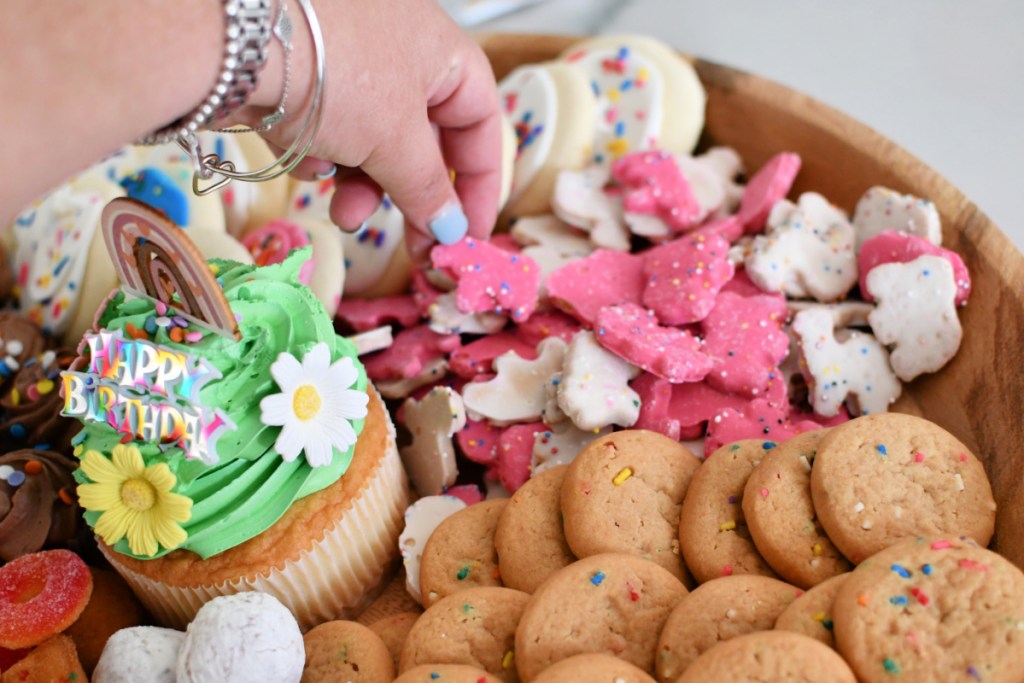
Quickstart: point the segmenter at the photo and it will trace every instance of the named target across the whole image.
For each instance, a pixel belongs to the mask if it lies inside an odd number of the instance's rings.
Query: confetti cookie
[[[858,251],[871,238],[886,231],[893,231],[918,236],[935,245],[941,245],[942,237],[941,220],[933,202],[910,195],[905,195],[881,186],[871,187],[860,199],[854,211],[853,226],[856,232],[856,243]]]
[[[792,602],[779,616],[775,624],[775,629],[794,632],[811,637],[830,647],[835,648],[833,613],[835,598],[840,588],[850,574],[844,573],[832,577],[816,585]]]
[[[734,276],[734,266],[727,260],[729,242],[719,234],[700,231],[656,247],[643,254],[643,266],[646,283],[642,298],[643,304],[654,311],[660,321],[667,325],[683,325],[702,320],[714,309],[719,291]]]
[[[510,122],[515,134],[515,150],[511,189],[504,213],[512,217],[543,213],[548,209],[556,178],[560,170],[581,168],[592,140],[596,102],[586,77],[577,70],[558,62],[548,63],[522,66],[514,70],[499,83],[498,90],[505,118]]]
[[[692,65],[667,46],[653,39],[636,36],[613,36],[589,39],[573,45],[564,52],[560,59],[584,73],[597,99],[593,128],[592,157],[595,163],[607,165],[628,153],[656,148],[676,153],[691,153],[703,128],[706,94]]]
[[[693,477],[683,503],[679,524],[679,540],[686,565],[700,583],[717,577],[738,574],[752,574],[775,577],[775,573],[758,552],[751,539],[745,521],[742,507],[745,484],[752,471],[777,444],[773,442],[752,439],[733,443],[720,448],[709,455]]]
[[[835,651],[810,638],[794,633],[779,631],[761,631],[740,636],[719,644],[701,655],[676,683],[856,683],[857,680],[847,664]]]
[[[395,679],[394,683],[500,683],[500,679],[476,667],[466,665],[448,664],[427,664],[416,667],[405,672]]]
[[[576,559],[568,545],[563,528],[560,504],[560,492],[568,467],[564,465],[537,473],[515,492],[499,517],[495,532],[495,544],[502,581],[507,587],[531,593],[552,574],[570,564]]]
[[[674,383],[694,382],[703,379],[712,369],[713,359],[707,354],[702,341],[686,330],[660,325],[654,313],[635,304],[626,304],[605,307],[599,312],[595,327],[597,341],[605,348],[631,364]]]
[[[422,612],[403,612],[384,617],[370,624],[368,628],[380,638],[387,648],[392,660],[393,668],[396,673],[399,669],[400,657],[402,648],[409,632],[420,616]]]
[[[514,643],[516,627],[529,598],[528,594],[508,588],[494,587],[477,587],[465,590],[440,600],[425,611],[411,629],[405,641],[400,658],[400,671],[404,672],[424,664],[463,664],[483,669],[506,683],[516,683],[519,679],[516,671]]]
[[[102,178],[88,176],[62,186],[16,218],[13,231],[13,244],[10,248],[20,311],[46,332],[64,338],[73,346],[92,325],[94,316],[102,301],[117,285],[118,279],[99,227],[102,210],[110,200],[124,195],[124,190],[114,183]]]
[[[772,449],[751,473],[744,488],[743,510],[748,529],[757,549],[773,569],[786,580],[802,588],[809,588],[833,576],[849,571],[851,564],[838,551],[824,532],[816,517],[811,494],[811,473],[818,445],[828,429],[809,431],[789,439]]]
[[[639,396],[629,386],[629,381],[639,374],[641,370],[600,346],[592,332],[579,332],[567,348],[558,390],[557,401],[559,407],[579,430],[598,430],[611,425],[628,427],[636,423],[640,408]]]
[[[959,348],[963,333],[957,312],[956,299],[958,288],[954,271],[948,260],[940,256],[921,256],[913,261],[878,265],[867,276],[867,288],[876,302],[876,307],[868,316],[872,329],[879,341],[892,347],[889,359],[893,370],[900,379],[908,382],[922,374],[938,371],[954,356]]]
[[[391,680],[396,676],[393,662],[387,647],[378,635],[366,626],[352,621],[338,621],[323,622],[303,635],[305,662],[302,672],[302,682],[307,683],[317,683],[342,680],[353,683],[372,683]]]
[[[837,548],[853,562],[857,563],[905,537],[953,535],[966,535],[983,546],[988,544],[994,532],[996,506],[983,465],[957,438],[937,425],[922,418],[896,413],[882,413],[862,417],[834,428],[819,443],[811,477],[814,506],[821,524]]]
[[[845,213],[832,205],[820,194],[808,192],[801,195],[797,204],[784,199],[776,203],[768,217],[766,235],[755,237],[750,253],[745,258],[745,270],[756,285],[767,291],[784,293],[791,298],[812,298],[824,302],[836,301],[844,296],[857,281],[857,265],[854,247],[855,235]]]
[[[420,561],[420,585],[423,605],[428,608],[443,598],[469,588],[483,586],[502,586],[494,542],[494,534],[498,519],[508,500],[503,498],[485,501],[456,512],[442,521],[428,539]]]
[[[967,540],[929,539],[906,540],[888,548],[862,563],[841,586],[835,601],[835,636],[838,649],[863,683],[899,679],[944,682],[963,681],[1007,682],[1020,680],[1024,654],[1024,574],[1006,559]]]
[[[533,681],[537,683],[575,683],[582,681],[597,683],[654,683],[654,679],[641,669],[617,657],[601,653],[584,653],[564,659],[543,670]]]
[[[701,462],[684,446],[655,432],[636,430],[625,430],[610,434],[595,441],[580,453],[570,466],[561,489],[561,504],[565,538],[577,558],[610,552],[631,553],[656,563],[685,583],[690,579],[680,556],[678,543],[680,510],[687,489]]]
[[[400,449],[404,466],[419,496],[439,495],[454,484],[458,473],[452,437],[466,426],[465,409],[461,397],[451,387],[433,387],[420,401],[410,396],[403,404],[403,421],[412,438],[412,443]]]
[[[798,344],[803,374],[809,393],[808,399],[816,414],[826,417],[837,416],[845,405],[855,415],[885,412],[901,393],[903,387],[890,366],[888,352],[875,337],[868,333],[850,329],[835,329],[835,319],[831,311],[823,309],[808,309],[800,312],[794,317],[791,328]]]
[[[654,563],[633,555],[611,553],[596,555],[577,561],[553,575],[537,589],[527,604],[516,631],[515,650],[516,664],[521,680],[532,681],[541,671],[559,661],[581,653],[602,653],[616,656],[647,672],[654,671],[657,637],[670,613],[688,591],[671,573]]]
[[[663,683],[673,683],[699,656],[719,643],[748,633],[771,630],[777,618],[802,592],[794,586],[769,577],[750,575],[737,575],[717,578],[701,585],[682,599],[669,616],[662,631],[658,644],[656,665],[657,679]]]

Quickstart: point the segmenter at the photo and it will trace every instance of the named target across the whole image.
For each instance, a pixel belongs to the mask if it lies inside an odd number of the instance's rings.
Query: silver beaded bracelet
[[[138,144],[153,145],[195,137],[196,132],[214,120],[223,118],[243,105],[257,85],[259,74],[267,59],[271,34],[271,13],[270,0],[223,0],[226,22],[226,40],[221,72],[213,89],[204,101],[188,114],[168,126],[140,140]]]

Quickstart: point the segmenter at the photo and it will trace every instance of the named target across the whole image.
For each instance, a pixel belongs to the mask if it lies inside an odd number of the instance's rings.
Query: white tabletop
[[[542,3],[475,27],[482,30],[576,34],[641,32],[662,39],[681,51],[761,75],[800,90],[859,119],[911,152],[947,178],[981,208],[1020,248],[1024,247],[1024,2],[1017,0],[862,0],[854,4],[813,0],[547,0]]]

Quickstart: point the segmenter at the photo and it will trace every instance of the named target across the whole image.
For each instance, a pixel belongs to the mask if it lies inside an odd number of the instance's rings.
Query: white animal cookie
[[[541,341],[537,348],[537,359],[527,361],[511,350],[493,361],[496,377],[485,382],[471,382],[463,388],[464,403],[471,416],[480,415],[495,423],[504,424],[535,421],[541,417],[547,401],[545,382],[562,368],[567,345],[560,338],[550,337]]]
[[[598,430],[611,425],[626,427],[633,425],[639,417],[640,396],[628,386],[628,382],[640,374],[640,369],[621,359],[598,344],[591,331],[576,333],[566,352],[558,394],[558,405],[578,429],[586,431]]]
[[[419,401],[411,397],[403,403],[404,424],[412,437],[411,444],[400,449],[403,463],[419,496],[438,495],[454,483],[458,474],[452,437],[467,424],[462,398],[452,388],[437,386]]]
[[[911,195],[905,195],[884,187],[876,186],[868,190],[859,200],[854,212],[853,225],[856,232],[856,247],[858,251],[864,242],[884,231],[893,231],[912,234],[926,239],[936,245],[941,245],[941,221],[935,205],[930,201]]]
[[[593,441],[611,432],[611,426],[596,430],[581,430],[569,421],[564,421],[535,434],[531,463],[531,476],[535,476],[544,471],[563,464],[570,464],[582,450]]]
[[[630,251],[630,232],[625,223],[620,195],[605,193],[604,188],[610,177],[609,169],[598,166],[591,166],[580,171],[562,171],[558,175],[552,200],[552,209],[557,216],[570,225],[589,233],[590,241],[597,246],[616,251]]]
[[[745,262],[747,274],[762,289],[773,292],[783,292],[791,298],[813,298],[823,302],[836,301],[848,292],[857,281],[857,264],[854,249],[854,231],[844,212],[833,206],[820,194],[809,192],[800,196],[798,205],[784,199],[776,203],[769,215],[766,235],[756,237]]]
[[[880,341],[892,347],[890,362],[897,375],[904,381],[910,381],[921,374],[939,371],[956,353],[963,337],[955,303],[957,285],[952,267],[946,259],[938,256],[922,256],[912,261],[901,263],[888,263],[877,266],[868,273],[867,287],[878,306],[867,316],[872,329]]]
[[[809,391],[809,399],[816,413],[826,417],[836,416],[843,404],[855,415],[883,412],[900,396],[902,386],[890,367],[887,351],[872,335],[854,330],[835,330],[833,313],[822,307],[799,312],[794,319],[791,328],[796,338]]]
[[[407,592],[418,602],[422,602],[420,587],[420,561],[425,544],[437,526],[449,516],[466,507],[466,503],[452,495],[436,495],[422,498],[412,503],[404,512],[405,526],[399,538],[399,547],[405,570]]]

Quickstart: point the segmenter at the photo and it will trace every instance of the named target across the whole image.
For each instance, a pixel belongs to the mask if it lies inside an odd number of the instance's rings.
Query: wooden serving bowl
[[[943,224],[943,245],[960,253],[971,272],[973,289],[969,304],[959,312],[965,335],[958,355],[942,371],[907,384],[895,410],[923,415],[956,435],[982,459],[991,480],[998,508],[994,549],[1024,568],[1024,457],[1017,456],[1017,447],[1024,448],[1024,257],[1010,241],[973,203],[934,170],[878,133],[838,111],[796,91],[757,76],[696,58],[693,62],[708,93],[706,123],[701,146],[727,145],[737,149],[748,169],[757,169],[777,151],[798,152],[804,161],[792,195],[815,190],[851,213],[863,191],[877,184],[934,201]],[[478,36],[499,80],[517,65],[552,59],[580,37],[494,34]]]

